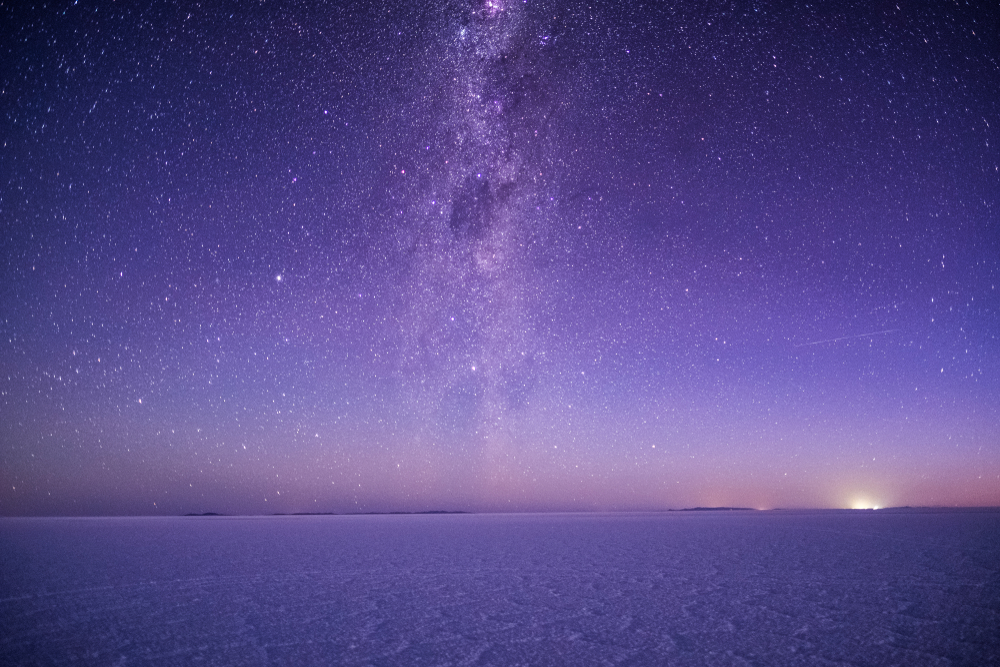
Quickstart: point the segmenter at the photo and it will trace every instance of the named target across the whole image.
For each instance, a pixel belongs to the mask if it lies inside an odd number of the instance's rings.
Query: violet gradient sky
[[[1000,27],[995,2],[754,2],[600,3],[509,0],[395,3],[63,0],[45,3],[0,1],[0,215],[3,275],[0,284],[0,514],[657,509],[702,505],[833,507],[904,505],[1000,505]]]

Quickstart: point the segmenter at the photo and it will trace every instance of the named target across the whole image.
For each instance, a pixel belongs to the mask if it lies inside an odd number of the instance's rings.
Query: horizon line
[[[406,516],[429,515],[433,516],[452,515],[583,514],[645,514],[690,513],[761,512],[786,511],[791,512],[883,512],[897,510],[961,510],[1000,511],[1000,505],[907,505],[903,506],[858,508],[844,507],[783,507],[763,508],[741,507],[692,507],[686,508],[607,510],[523,510],[513,511],[491,510],[450,510],[319,512],[236,513],[230,514],[220,512],[145,514],[1,514],[0,518],[8,519],[33,518],[240,518],[323,516]]]

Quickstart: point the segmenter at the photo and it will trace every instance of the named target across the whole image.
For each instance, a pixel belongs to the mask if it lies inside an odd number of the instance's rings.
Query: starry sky
[[[1000,504],[1000,23],[992,2],[743,2],[607,3],[494,0],[395,2],[58,1],[42,3],[0,1],[0,215],[3,277],[0,286],[0,513],[11,515],[425,511],[651,510],[697,506],[820,507]]]

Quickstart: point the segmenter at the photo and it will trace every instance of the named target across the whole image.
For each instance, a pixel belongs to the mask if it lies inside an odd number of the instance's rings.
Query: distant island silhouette
[[[422,512],[276,512],[268,516],[375,516],[393,514],[470,514],[461,510],[425,510]],[[185,516],[229,516],[226,514],[221,514],[218,512],[188,512]]]
[[[689,512],[694,511],[757,511],[753,508],[739,507],[695,507],[693,508],[685,508],[678,510],[667,510],[670,511],[685,511]]]
[[[460,510],[425,510],[422,512],[276,512],[270,516],[379,516],[387,514],[469,514]]]

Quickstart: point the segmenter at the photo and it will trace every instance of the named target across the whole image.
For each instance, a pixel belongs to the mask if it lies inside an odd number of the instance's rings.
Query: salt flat
[[[981,665],[1000,664],[1000,512],[915,510],[866,512],[810,511],[600,514],[0,519],[0,664],[422,665],[614,664],[725,665]]]

